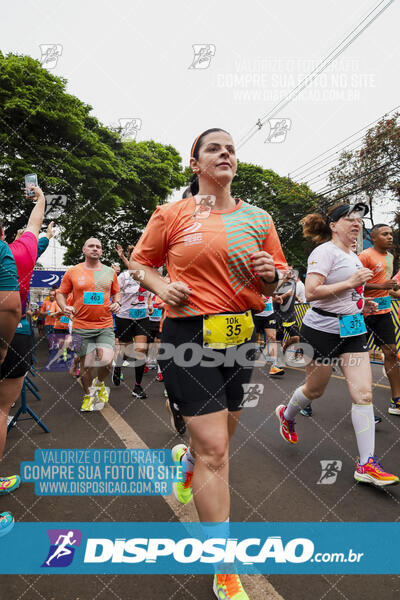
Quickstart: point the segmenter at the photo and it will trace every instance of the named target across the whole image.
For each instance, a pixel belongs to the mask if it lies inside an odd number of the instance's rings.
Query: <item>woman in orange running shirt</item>
[[[159,359],[167,391],[184,417],[190,436],[190,447],[180,444],[172,449],[173,459],[182,464],[185,480],[174,485],[174,492],[180,502],[187,503],[193,498],[201,521],[220,525],[229,537],[229,441],[236,429],[251,376],[255,343],[253,313],[260,312],[264,306],[262,295],[271,296],[279,278],[278,268],[288,269],[271,216],[267,212],[231,196],[231,183],[238,167],[234,145],[231,135],[222,129],[208,129],[197,138],[192,147],[190,165],[194,173],[188,198],[157,207],[131,257],[130,269],[144,273],[141,283],[165,302],[166,317],[162,332],[162,344],[174,349],[167,357],[168,349]],[[237,574],[224,575],[219,568],[214,580],[214,591],[217,596],[237,600],[248,599]],[[169,285],[155,270],[165,263],[171,281]]]

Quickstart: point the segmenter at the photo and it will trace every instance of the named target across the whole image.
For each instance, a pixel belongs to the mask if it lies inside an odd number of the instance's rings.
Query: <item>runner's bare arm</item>
[[[391,289],[397,290],[399,286],[397,281],[395,280],[397,279],[389,279],[382,283],[366,284],[365,287],[366,290],[393,290]]]
[[[358,287],[370,279],[373,275],[372,271],[365,268],[363,268],[356,271],[351,277],[346,280],[332,284],[324,284],[326,277],[319,273],[308,273],[306,277],[305,287],[306,293],[306,297],[308,302],[330,297],[346,290]]]
[[[12,339],[21,316],[21,309],[20,296],[18,291],[0,291],[0,365],[4,360],[8,349],[8,345]]]
[[[111,299],[114,304],[116,302],[121,303],[121,293],[119,292],[116,293],[110,296]]]
[[[34,234],[38,238],[39,233],[43,222],[45,206],[46,203],[44,195],[42,191],[39,187],[32,187],[35,194],[34,199],[36,203],[32,211],[25,231],[28,231]]]
[[[73,306],[67,305],[67,298],[69,294],[64,294],[58,291],[57,291],[56,295],[56,299],[57,303],[64,314],[70,318],[72,318],[75,312],[75,308]]]
[[[154,310],[153,303],[151,299],[151,298],[150,294],[147,301],[148,309],[148,311],[150,315],[153,314]]]
[[[119,312],[121,305],[121,294],[122,293],[118,292],[110,296],[112,303],[109,308],[110,310],[113,314],[117,314]]]
[[[129,269],[129,262],[127,258],[125,256],[123,252],[122,246],[119,244],[117,244],[116,249],[119,257],[123,262],[128,269]]]

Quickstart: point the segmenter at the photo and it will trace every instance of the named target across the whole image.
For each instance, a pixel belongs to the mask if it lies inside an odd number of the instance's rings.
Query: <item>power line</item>
[[[335,197],[335,201],[337,201],[349,196],[356,194],[359,192],[367,190],[369,186],[368,185],[364,185],[358,188],[355,188],[336,198]],[[373,179],[370,183],[375,183],[379,181],[379,178],[375,178],[377,179]],[[390,176],[393,173],[389,173]],[[325,195],[327,194],[323,194],[321,195]]]
[[[329,172],[333,168],[330,167],[324,171],[320,172],[322,168],[324,168],[329,164],[337,162],[337,156],[327,162],[322,166],[312,171],[307,175],[307,179],[303,179],[302,182],[305,183],[305,182],[309,185],[315,180],[324,179],[323,175]],[[352,152],[362,147],[363,144],[361,144],[348,150]],[[351,144],[350,144],[342,149],[340,153],[342,153],[345,148],[350,148]],[[317,171],[318,174],[308,179],[311,175]],[[352,143],[354,143],[359,140],[364,138],[360,138]]]
[[[320,172],[309,180],[308,178],[306,182],[308,186],[314,186],[323,181],[327,179],[326,174],[330,172],[334,167],[330,167],[324,171]],[[364,144],[361,144],[353,148],[349,149],[350,144],[348,147],[349,151],[353,152],[358,149],[363,147]],[[336,159],[333,159],[325,163],[324,167],[336,161]],[[389,160],[392,164],[394,166],[399,170],[399,168],[394,165],[393,161],[389,155]],[[322,167],[314,171],[319,172]],[[305,183],[304,181],[299,183]],[[362,137],[358,139],[363,139]],[[312,173],[311,171],[309,177]],[[352,143],[355,143],[356,139],[355,141]]]
[[[298,167],[289,173],[289,177],[292,177],[295,172],[301,169],[300,173],[296,173],[296,179],[300,177],[304,178],[304,174],[326,160],[330,157],[340,153],[347,148],[353,144],[364,138],[364,135],[346,144],[336,151],[317,162],[315,162],[319,157],[336,148],[346,142],[352,138],[356,135],[367,130],[373,125],[378,122],[385,117],[396,111],[400,106],[400,105],[387,112],[382,115],[367,125],[356,131],[333,146],[322,152],[310,160],[303,164]],[[315,163],[306,169],[302,169],[311,163]]]
[[[386,161],[388,162],[382,164],[375,168],[371,170],[362,172],[352,179],[346,181],[324,192],[325,187],[321,190],[315,193],[320,196],[323,196],[328,194],[331,193],[337,189],[341,188],[344,186],[354,182],[363,177],[373,173],[382,169],[392,163],[389,162],[391,161]]]
[[[309,75],[304,78],[297,86],[265,115],[258,119],[257,123],[241,138],[237,147],[240,148],[252,138],[263,126],[266,120],[276,114],[286,106],[306,87],[320,74],[362,34],[395,0],[391,0],[376,14],[370,20],[358,33],[351,37],[352,35],[372,13],[374,13],[385,0],[381,0],[373,10],[369,12],[355,28],[329,53],[327,57],[314,68]],[[351,38],[343,47],[340,48],[348,38]]]
[[[379,121],[379,120],[400,108],[400,105],[387,112],[386,112],[375,120],[362,128],[356,132],[342,140],[336,144],[307,162],[295,169],[289,173],[289,176],[292,176],[295,172],[313,162],[321,156],[322,156],[331,150],[335,148],[363,131],[364,131]],[[365,136],[361,136],[358,140],[354,140],[354,142],[350,142],[348,145],[350,145],[356,141],[363,138]],[[347,148],[346,144],[343,148]],[[339,150],[334,153],[335,154],[339,152]],[[305,169],[306,173],[309,169]],[[300,176],[303,171],[301,173],[296,176]]]

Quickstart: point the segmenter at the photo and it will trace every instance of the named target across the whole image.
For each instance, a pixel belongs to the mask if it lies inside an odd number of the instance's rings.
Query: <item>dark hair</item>
[[[390,228],[392,227],[388,225],[383,223],[380,223],[375,225],[371,228],[370,233],[372,235],[376,232],[382,227],[390,227]]]
[[[197,159],[199,158],[199,152],[203,138],[207,135],[214,132],[222,132],[226,133],[230,135],[227,131],[221,128],[210,128],[199,135],[195,140],[193,144],[191,149],[191,153],[190,157]],[[199,191],[199,184],[198,177],[196,173],[194,173],[190,180],[188,189],[191,196],[195,196]],[[186,193],[186,189],[184,193]]]
[[[303,228],[303,237],[311,239],[314,243],[320,244],[329,241],[332,237],[332,232],[329,223],[329,217],[343,204],[333,206],[328,212],[326,217],[320,213],[312,213],[307,215],[299,221]]]
[[[184,191],[182,195],[182,199],[185,199],[190,197],[194,194],[191,193],[190,187],[187,187]]]

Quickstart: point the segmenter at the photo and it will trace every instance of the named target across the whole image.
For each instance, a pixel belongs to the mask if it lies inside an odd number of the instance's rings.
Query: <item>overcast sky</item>
[[[1,50],[41,58],[40,44],[58,44],[61,54],[50,72],[68,79],[67,91],[92,106],[94,115],[106,125],[118,125],[120,119],[138,119],[137,140],[153,139],[159,142],[171,144],[179,151],[186,166],[193,139],[206,128],[218,126],[229,131],[236,142],[287,93],[356,26],[380,0],[323,0],[284,1],[258,0],[236,1],[219,0],[154,2],[83,0],[19,0],[2,11]],[[286,175],[400,104],[398,25],[400,21],[399,1],[395,1],[318,79],[277,115],[289,127],[285,139],[279,143],[264,143],[270,131],[269,123],[237,152],[240,160],[252,162]],[[314,179],[310,186],[316,191],[324,187],[324,180]],[[53,263],[54,252],[49,251],[42,257],[45,264]],[[201,53],[201,45],[208,46],[208,57]],[[199,51],[196,58],[193,48],[197,43]],[[309,174],[309,180],[316,177],[317,173]]]

